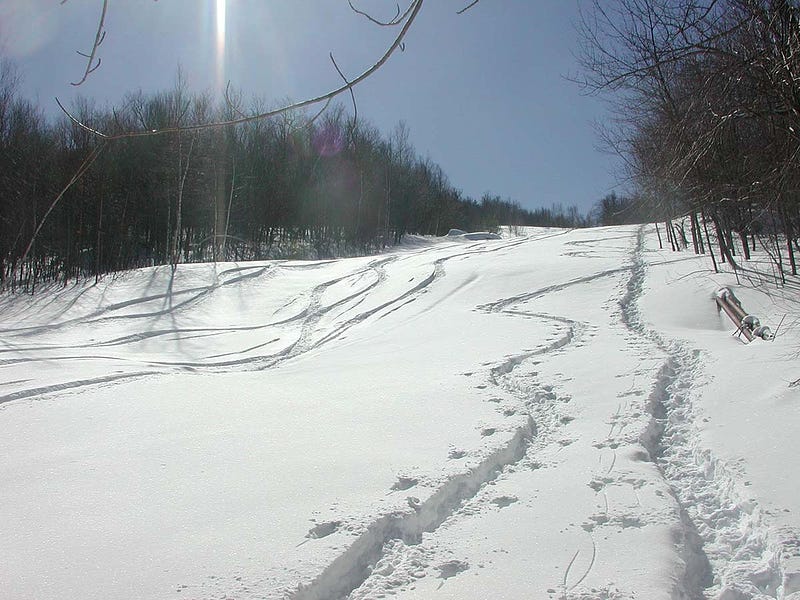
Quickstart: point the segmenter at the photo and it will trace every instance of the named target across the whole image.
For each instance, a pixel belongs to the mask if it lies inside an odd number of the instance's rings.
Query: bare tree
[[[614,146],[626,155],[630,177],[653,202],[666,220],[668,237],[672,231],[669,219],[686,215],[694,225],[691,229],[699,253],[699,217],[712,221],[722,259],[736,265],[738,259],[734,231],[738,233],[743,258],[749,258],[748,236],[772,230],[776,267],[783,272],[778,232],[783,236],[792,274],[797,274],[794,256],[799,208],[800,102],[796,82],[800,76],[800,8],[786,0],[616,0],[607,3],[596,0],[582,18],[584,86],[594,93],[612,92],[618,113]]]

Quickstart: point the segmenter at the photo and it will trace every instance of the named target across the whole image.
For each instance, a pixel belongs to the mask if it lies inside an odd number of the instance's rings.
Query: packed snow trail
[[[709,299],[714,282],[691,277],[702,259],[653,250],[653,237],[636,227],[537,231],[501,240],[415,240],[384,256],[334,261],[196,265],[139,270],[93,285],[55,290],[37,297],[0,297],[0,515],[0,548],[5,558],[0,585],[13,598],[353,598],[550,598],[594,600],[617,598],[788,598],[796,587],[793,552],[797,479],[771,490],[772,479],[754,475],[755,457],[735,462],[724,432],[734,428],[722,409],[713,415],[717,440],[704,438],[704,407],[717,408],[705,391],[721,384],[714,352],[735,363],[740,344],[729,336]],[[784,394],[773,408],[789,424],[792,405]],[[776,458],[776,450],[752,441],[755,455]],[[773,427],[789,452],[797,440]],[[777,366],[780,346],[761,348]],[[683,301],[699,316],[686,319]]]
[[[760,502],[744,476],[747,459],[742,455],[734,462],[726,460],[704,430],[711,419],[702,408],[714,397],[727,403],[734,399],[728,394],[715,392],[706,364],[714,365],[722,356],[712,356],[712,350],[720,350],[718,342],[709,348],[702,340],[688,340],[682,335],[663,332],[665,320],[651,314],[648,320],[644,319],[636,303],[630,301],[623,308],[626,324],[634,331],[658,345],[668,356],[651,408],[663,418],[657,449],[659,467],[684,508],[685,523],[696,547],[687,564],[687,575],[703,585],[705,598],[779,599],[800,597],[800,528],[796,518],[790,525],[769,516],[771,511]],[[641,229],[634,257],[634,276],[629,285],[630,296],[641,296],[647,270],[664,270],[658,262],[647,263],[647,241]],[[733,393],[740,394],[754,381],[757,385],[753,395],[763,395],[763,387],[769,376],[758,366],[746,364],[741,354],[728,359],[749,371],[750,379],[717,372],[730,383],[738,380],[743,386]],[[770,450],[760,452],[780,458],[785,450],[770,441],[773,432],[755,428],[748,431]],[[683,299],[687,310],[696,310],[696,291],[687,286],[672,293],[695,297]],[[771,353],[760,341],[746,348],[763,352],[760,361],[768,361]],[[742,419],[727,406],[725,410],[731,423]],[[760,412],[764,408],[755,402],[748,410]],[[688,315],[672,316],[670,320],[686,320]],[[773,487],[781,476],[773,472]],[[726,349],[745,349],[732,343]],[[782,513],[793,512],[788,506],[782,506]],[[778,359],[778,366],[788,358],[788,354]],[[653,325],[654,319],[660,325],[658,330]],[[719,285],[709,286],[715,293]]]

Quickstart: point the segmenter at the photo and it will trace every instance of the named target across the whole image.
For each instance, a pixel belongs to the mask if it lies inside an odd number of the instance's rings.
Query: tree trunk
[[[99,208],[97,227],[95,254],[95,283],[97,284],[99,280],[101,264],[101,242],[102,224],[103,212],[104,194],[100,193]]]
[[[701,212],[701,216],[704,230],[706,235],[706,240],[707,244],[714,268],[715,272],[718,273],[719,271],[716,259],[714,255],[713,248],[710,238],[707,225],[707,221],[704,213]]]
[[[672,252],[676,251],[676,246],[674,233],[672,229],[672,225],[670,220],[665,220],[665,227],[667,235],[667,238],[671,246]]]
[[[792,241],[794,236],[792,222],[785,209],[781,212],[782,216],[784,233],[786,237],[787,251],[791,268],[791,275],[797,275],[797,266]]]
[[[742,245],[743,253],[745,260],[750,260],[750,256],[751,258],[746,232],[743,230],[739,232],[740,240]]]

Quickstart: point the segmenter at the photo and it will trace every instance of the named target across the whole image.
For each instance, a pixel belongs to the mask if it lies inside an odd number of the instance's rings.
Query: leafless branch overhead
[[[100,131],[81,121],[64,108],[63,104],[56,99],[60,108],[74,124],[93,134],[106,140],[151,136],[182,131],[193,131],[241,124],[276,116],[291,111],[326,102],[346,91],[350,91],[357,85],[379,70],[396,50],[402,47],[403,40],[412,26],[424,4],[424,0],[412,0],[403,15],[402,26],[392,43],[376,62],[352,80],[344,79],[344,84],[323,94],[274,109],[224,121],[187,126],[178,126],[152,130],[146,130],[112,133]]]
[[[465,13],[479,3],[480,0],[473,0],[472,2],[457,12],[458,15]]]
[[[364,17],[374,24],[385,27],[395,26],[402,22],[405,19],[412,7],[411,5],[405,11],[401,16],[400,7],[401,6],[397,5],[395,17],[388,21],[382,21],[374,17],[368,13],[359,9],[353,4],[352,0],[348,0],[348,3],[352,11]]]
[[[353,124],[353,128],[358,118],[358,108],[356,100],[354,91],[352,87],[349,89],[353,106],[354,111]],[[349,85],[350,83],[338,65],[332,53],[329,54],[330,59],[341,78],[346,85]]]
[[[70,84],[74,86],[79,86],[85,82],[91,73],[98,69],[101,63],[101,59],[96,57],[97,52],[105,37],[104,25],[107,13],[108,5],[108,0],[103,0],[102,9],[94,42],[89,53],[85,53],[78,51],[79,55],[87,58],[87,64],[83,76],[79,81]],[[65,4],[68,0],[62,0],[61,5]]]

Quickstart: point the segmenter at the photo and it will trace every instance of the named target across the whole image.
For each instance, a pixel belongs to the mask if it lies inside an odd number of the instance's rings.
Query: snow
[[[468,232],[458,229],[450,229],[447,234],[447,237],[451,238],[460,239],[467,241],[494,240],[503,239],[500,234],[488,232]]]
[[[652,225],[573,230],[531,228],[495,239],[409,237],[398,249],[380,256],[328,261],[282,261],[154,267],[28,296],[0,296],[0,553],[0,596],[16,599],[199,598],[546,598],[576,600],[637,598],[800,599],[799,387],[795,386],[799,340],[796,281],[776,286],[768,266],[753,261],[752,271],[713,273],[709,258],[659,249]],[[777,337],[745,344],[713,298],[725,286]]]

